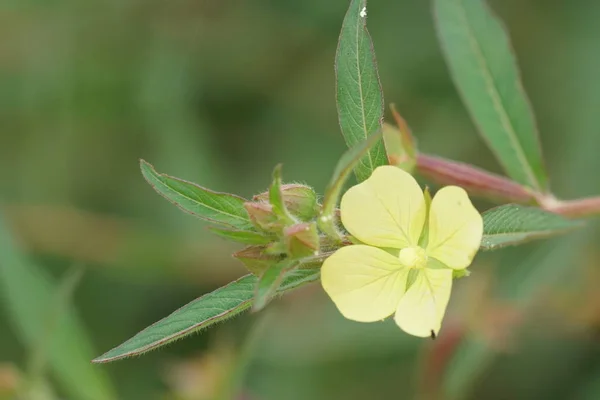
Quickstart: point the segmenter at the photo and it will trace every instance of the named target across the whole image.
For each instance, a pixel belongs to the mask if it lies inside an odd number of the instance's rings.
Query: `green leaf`
[[[488,210],[482,214],[484,226],[484,234],[482,239],[481,248],[484,250],[491,250],[510,245],[519,244],[523,242],[538,238],[559,234],[572,229],[583,226],[580,222],[568,220],[558,215],[537,208],[508,204]]]
[[[434,9],[439,39],[453,78],[471,115],[483,136],[510,177],[522,184],[540,191],[547,190],[547,180],[535,121],[527,98],[523,88],[508,36],[501,23],[482,0],[434,0]]]
[[[269,190],[269,199],[271,206],[272,204],[274,214],[282,221],[286,224],[292,224],[296,222],[294,218],[290,214],[285,204],[282,192],[282,181],[281,177],[282,173],[282,165],[280,164],[275,167],[273,174],[273,180]]]
[[[338,116],[341,130],[348,147],[352,147],[364,140],[371,134],[380,130],[382,126],[384,108],[383,95],[379,79],[374,51],[371,39],[366,26],[366,0],[352,0],[344,20],[339,39],[335,62]],[[388,164],[382,143],[377,143],[360,161],[354,170],[358,181],[366,180],[377,166]]]
[[[210,226],[209,230],[217,235],[229,240],[240,243],[252,245],[264,245],[273,242],[273,239],[258,232],[250,231],[230,230],[211,227]]]
[[[293,266],[298,264],[288,260],[283,260],[270,266],[260,277],[256,285],[254,300],[252,310],[254,311],[258,311],[264,308],[272,299],[276,294],[286,272],[290,270]]]
[[[245,199],[231,194],[212,191],[190,182],[159,173],[154,169],[152,165],[140,159],[140,165],[143,176],[147,181],[157,192],[182,210],[195,216],[208,221],[241,229],[251,229],[252,225],[244,206]]]
[[[377,142],[381,137],[382,133],[379,131],[369,136],[366,140],[358,143],[344,153],[337,164],[332,177],[326,189],[321,211],[318,221],[319,226],[323,232],[335,240],[341,239],[341,236],[337,229],[335,210],[339,200],[340,195],[345,183],[354,167],[358,165],[362,158]]]
[[[57,296],[60,296],[59,287],[43,269],[32,263],[16,250],[9,233],[0,219],[0,291],[7,315],[15,329],[17,336],[30,351],[40,351],[39,345],[44,345],[44,361],[69,398],[87,400],[107,400],[116,398],[113,388],[103,371],[93,367],[88,361],[94,353],[90,340],[73,307],[67,304],[60,304],[57,310]],[[48,335],[45,339],[39,336]]]
[[[257,277],[253,275],[247,275],[229,284],[199,298],[191,302],[159,321],[143,330],[130,339],[92,361],[96,363],[110,362],[130,356],[141,354],[166,344],[236,315],[250,308],[254,296]],[[300,269],[287,274],[277,293],[282,294],[310,282],[318,280],[319,276],[319,269]]]

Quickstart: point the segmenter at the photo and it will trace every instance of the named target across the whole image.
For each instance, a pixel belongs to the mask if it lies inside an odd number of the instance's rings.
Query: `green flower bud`
[[[270,232],[277,231],[282,229],[282,225],[277,216],[273,213],[273,209],[271,205],[265,202],[247,202],[243,204],[249,215],[252,222],[258,229]]]
[[[281,257],[265,253],[266,246],[249,246],[237,252],[233,253],[233,257],[241,261],[252,274],[259,276],[272,265],[278,261]]]
[[[320,246],[318,230],[315,222],[298,224],[285,228],[284,233],[284,240],[289,258],[302,258],[318,254]]]
[[[286,207],[290,213],[304,221],[308,221],[316,217],[319,211],[316,192],[310,187],[302,184],[285,184],[281,186],[282,196]],[[269,202],[269,192],[264,192],[254,196],[253,200],[264,202]]]

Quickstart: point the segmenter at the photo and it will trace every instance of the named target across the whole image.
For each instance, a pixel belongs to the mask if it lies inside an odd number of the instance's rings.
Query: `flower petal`
[[[383,319],[391,315],[396,308],[400,299],[405,291],[408,268],[404,268],[397,258],[380,249],[364,245],[352,245],[338,250],[324,262],[321,271],[322,285],[327,293],[332,299],[342,314],[349,319],[362,322],[371,322]]]
[[[426,208],[423,194],[418,184],[412,176],[399,168],[392,166],[381,166],[376,168],[370,177],[362,183],[352,187],[343,196],[341,202],[341,218],[345,227],[350,233],[361,241],[370,245],[381,247],[401,248],[416,245],[423,228],[426,214]]]
[[[429,241],[426,249],[428,256],[433,257],[453,269],[463,269],[469,266],[480,245],[483,232],[483,223],[481,215],[472,204],[464,189],[454,186],[447,186],[438,191],[432,201],[429,216]]]
[[[412,335],[422,337],[437,336],[440,329],[442,320],[450,297],[452,282],[452,270],[448,269],[425,269],[419,271],[414,282],[399,302],[395,316],[395,322],[404,331]]]

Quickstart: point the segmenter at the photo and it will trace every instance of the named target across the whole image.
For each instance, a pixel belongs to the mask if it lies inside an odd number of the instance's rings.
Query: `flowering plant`
[[[391,107],[396,126],[383,122],[384,104],[372,42],[366,27],[367,15],[366,0],[351,0],[341,31],[336,57],[337,108],[340,127],[349,149],[340,159],[321,201],[311,186],[282,182],[281,166],[276,167],[269,189],[249,199],[213,191],[187,181],[157,172],[148,162],[141,161],[142,174],[155,190],[181,209],[212,224],[213,233],[247,246],[232,255],[245,264],[250,274],[197,299],[135,335],[93,361],[107,362],[146,352],[251,308],[258,312],[275,297],[318,279],[341,313],[354,321],[371,322],[391,316],[403,331],[421,337],[443,336],[442,322],[454,279],[463,276],[478,250],[490,250],[564,232],[581,224],[568,218],[589,216],[600,213],[600,198],[559,201],[549,189],[535,122],[522,87],[506,31],[482,0],[454,1],[434,0],[434,10],[441,44],[456,84],[477,126],[509,177],[503,177],[463,163],[421,153],[404,119]],[[485,197],[503,205],[480,213],[472,204],[468,195]],[[427,189],[423,193],[412,174],[444,186],[431,198]],[[345,191],[345,184],[353,171],[358,184]]]

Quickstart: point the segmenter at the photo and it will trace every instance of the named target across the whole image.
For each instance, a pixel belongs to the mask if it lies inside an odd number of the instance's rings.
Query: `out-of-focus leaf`
[[[246,310],[252,305],[256,284],[258,280],[255,275],[247,275],[229,284],[199,298],[187,304],[161,320],[143,330],[130,339],[92,361],[96,363],[101,363],[113,361],[134,355],[138,355],[159,347],[218,322],[234,316]],[[300,269],[289,273],[284,279],[277,292],[283,293],[310,282],[316,281],[320,275],[318,269]]]
[[[381,129],[383,118],[383,94],[379,78],[373,45],[366,26],[366,0],[352,0],[344,20],[339,39],[335,64],[337,91],[337,105],[339,121],[341,130],[348,147],[352,147]],[[383,143],[379,142],[374,145],[355,167],[354,171],[359,181],[367,179],[376,167],[387,164]]]
[[[364,154],[368,152],[377,142],[381,137],[381,130],[371,135],[365,140],[357,143],[343,154],[337,164],[332,177],[326,189],[321,212],[318,221],[320,229],[332,237],[340,236],[337,232],[335,217],[335,211],[343,187],[351,172],[359,163]]]
[[[547,180],[535,121],[527,98],[521,83],[515,59],[510,46],[509,38],[501,23],[482,0],[434,0],[434,9],[439,37],[450,71],[468,109],[479,129],[509,176],[520,183],[543,192],[547,187]]]
[[[482,214],[484,225],[484,234],[482,239],[481,248],[485,250],[490,250],[510,245],[514,245],[534,239],[558,234],[582,226],[580,222],[568,220],[558,215],[537,208],[508,204],[488,210]]]
[[[216,223],[234,227],[240,229],[250,229],[252,225],[244,206],[245,199],[231,194],[212,191],[190,182],[159,173],[154,169],[152,165],[140,159],[140,165],[143,176],[155,190],[182,210],[205,220]]]
[[[574,267],[573,262],[577,260],[585,242],[584,234],[579,234],[560,241],[556,240],[543,244],[527,257],[523,259],[521,253],[516,253],[503,260],[502,265],[514,265],[510,272],[500,275],[499,292],[516,310],[526,310],[539,296],[560,283]],[[453,400],[469,398],[478,380],[493,362],[498,352],[490,344],[477,337],[467,337],[459,347],[448,365],[443,379],[444,399]]]
[[[5,307],[19,337],[27,348],[34,348],[44,341],[47,347],[45,356],[50,370],[71,398],[86,400],[106,400],[115,398],[114,390],[102,371],[88,363],[94,352],[86,332],[71,306],[58,315],[51,333],[51,338],[43,339],[38,336],[48,334],[46,327],[55,301],[57,286],[44,271],[28,261],[23,255],[16,251],[9,233],[0,219],[0,290]]]
[[[255,293],[252,310],[254,311],[258,311],[264,308],[276,294],[286,272],[294,265],[293,261],[287,260],[283,260],[272,265],[266,270],[263,273],[260,277],[256,285]]]
[[[574,391],[577,393],[572,397],[575,400],[595,400],[600,398],[600,381],[597,376],[600,376],[600,367],[595,367],[595,371],[590,373],[586,375],[585,381],[581,387]]]
[[[83,275],[83,269],[80,267],[75,267],[66,274],[56,286],[54,298],[46,316],[46,318],[43,331],[39,333],[39,338],[37,343],[29,346],[30,358],[28,373],[28,379],[34,384],[43,382],[48,362],[48,348],[60,317],[68,310],[73,294]]]
[[[252,245],[264,245],[273,242],[273,239],[258,232],[250,231],[245,231],[222,229],[211,227],[210,231],[224,238],[235,242]]]

